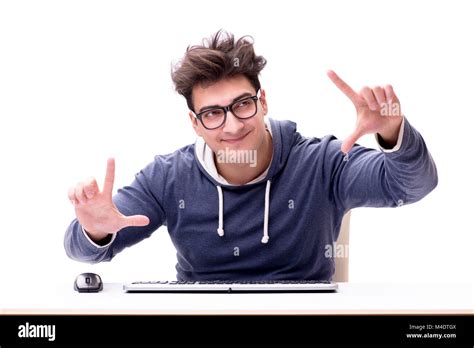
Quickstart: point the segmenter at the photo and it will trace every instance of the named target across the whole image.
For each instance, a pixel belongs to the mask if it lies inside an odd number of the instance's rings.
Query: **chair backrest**
[[[349,278],[349,241],[350,219],[351,211],[348,211],[344,216],[341,225],[340,232],[338,238],[336,242],[336,248],[335,252],[337,256],[339,249],[343,250],[343,256],[339,255],[339,257],[335,257],[335,272],[333,276],[333,281],[340,282],[348,282]]]

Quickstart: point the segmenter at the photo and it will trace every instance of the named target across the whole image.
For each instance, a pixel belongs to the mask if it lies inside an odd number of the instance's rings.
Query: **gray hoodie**
[[[84,232],[78,221],[74,219],[66,231],[64,243],[68,256],[76,260],[92,263],[111,260],[116,254],[148,237],[162,225],[166,226],[177,253],[177,280],[331,280],[335,269],[334,260],[326,251],[337,239],[343,215],[348,211],[357,207],[395,207],[416,202],[435,188],[438,180],[436,167],[421,136],[404,117],[397,145],[392,150],[380,151],[355,145],[346,157],[341,151],[341,141],[332,136],[306,138],[297,132],[295,123],[267,118],[266,125],[272,136],[273,154],[271,164],[262,176],[245,185],[231,185],[218,175],[213,162],[212,152],[201,139],[170,154],[156,156],[154,160],[136,175],[135,179],[130,185],[118,190],[113,199],[119,211],[126,215],[147,215],[151,221],[148,226],[126,228],[115,234],[107,245],[100,246],[92,242]]]

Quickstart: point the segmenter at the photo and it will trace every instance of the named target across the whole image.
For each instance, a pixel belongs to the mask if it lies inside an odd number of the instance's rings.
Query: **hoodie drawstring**
[[[219,220],[217,232],[220,237],[224,236],[223,223],[223,197],[222,188],[219,186],[217,186],[219,201]]]
[[[269,242],[268,225],[269,215],[270,193],[271,182],[272,181],[268,180],[266,186],[265,196],[264,219],[263,236],[261,242],[265,244]],[[223,194],[221,186],[216,186],[218,192],[219,208],[219,219],[217,232],[220,237],[224,236],[223,221]]]
[[[269,239],[268,230],[269,210],[270,190],[271,182],[269,179],[267,182],[265,196],[264,218],[264,225],[263,236],[261,242],[265,244],[267,243]]]

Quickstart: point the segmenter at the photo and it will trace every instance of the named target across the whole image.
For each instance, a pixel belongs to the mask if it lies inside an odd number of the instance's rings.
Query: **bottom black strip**
[[[425,346],[473,347],[474,341],[473,315],[413,315],[331,315],[327,316],[317,315],[192,315],[188,316],[174,315],[77,315],[73,316],[63,315],[40,316],[34,315],[2,315],[0,319],[0,348],[20,347],[39,344],[43,346],[95,346],[116,345],[139,346],[204,345],[208,346],[212,344],[223,346],[235,344],[273,345],[277,344],[291,347],[307,345],[348,346],[374,344]]]

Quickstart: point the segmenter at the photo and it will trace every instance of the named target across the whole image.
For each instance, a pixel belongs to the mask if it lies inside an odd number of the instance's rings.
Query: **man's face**
[[[231,112],[227,112],[227,116],[225,124],[216,129],[209,130],[205,128],[199,120],[197,120],[191,112],[189,114],[193,127],[197,135],[202,137],[208,146],[216,153],[227,148],[231,150],[259,150],[264,142],[266,134],[265,126],[263,118],[267,113],[267,106],[265,98],[265,94],[262,89],[260,98],[257,102],[257,112],[255,116],[248,119],[238,119]],[[204,87],[200,84],[193,87],[193,103],[196,114],[204,110],[209,106],[226,106],[234,102],[240,96],[256,95],[255,89],[246,77],[242,75],[237,76],[225,79]]]

